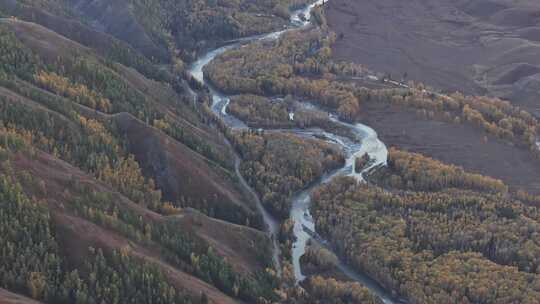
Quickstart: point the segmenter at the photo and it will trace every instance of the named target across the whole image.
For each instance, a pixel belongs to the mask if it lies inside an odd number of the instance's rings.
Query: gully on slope
[[[340,175],[349,175],[364,183],[363,174],[377,166],[386,165],[388,151],[386,146],[379,140],[375,131],[366,125],[360,124],[349,124],[339,120],[333,113],[328,113],[330,119],[350,129],[357,138],[353,140],[320,130],[283,130],[283,132],[291,132],[305,136],[314,135],[321,136],[338,145],[344,150],[347,156],[346,164],[343,168],[323,176],[321,180],[294,196],[290,216],[294,222],[294,234],[296,239],[293,245],[292,257],[295,277],[298,283],[306,278],[301,270],[300,258],[305,252],[307,240],[312,238],[324,245],[328,244],[316,233],[314,223],[309,211],[311,191],[320,184],[328,182],[334,177]],[[263,35],[239,39],[233,43],[208,52],[195,61],[189,71],[192,77],[206,85],[210,90],[213,100],[212,109],[230,128],[237,129],[248,128],[243,122],[232,116],[227,114],[226,109],[230,101],[230,97],[221,93],[205,80],[203,74],[203,68],[217,56],[231,49],[237,48],[244,43],[259,40],[275,40],[288,30],[282,30]],[[279,252],[279,245],[276,240],[279,227],[278,221],[265,210],[256,194],[245,181],[239,170],[240,158],[236,154],[236,172],[242,184],[255,199],[258,209],[262,215],[273,243],[273,254],[275,267],[280,271]],[[337,267],[352,280],[360,282],[368,288],[386,304],[399,303],[392,293],[382,287],[373,280],[346,265],[343,261],[339,261]],[[315,6],[322,5],[325,1],[319,0],[305,8],[291,13],[291,28],[306,26],[310,23],[310,12]],[[356,157],[361,156],[366,153],[375,160],[371,165],[356,174],[354,167]]]

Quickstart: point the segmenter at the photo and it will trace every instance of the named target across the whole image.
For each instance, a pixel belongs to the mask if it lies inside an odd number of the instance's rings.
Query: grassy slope
[[[225,258],[235,271],[251,276],[256,272],[264,270],[265,263],[261,261],[261,243],[269,242],[266,235],[258,230],[213,219],[194,210],[187,209],[175,217],[165,217],[131,201],[110,186],[102,183],[92,176],[50,154],[38,151],[36,157],[28,157],[23,154],[10,155],[15,172],[27,171],[33,178],[43,181],[44,186],[25,185],[24,189],[29,195],[40,197],[46,200],[51,211],[55,228],[60,236],[60,246],[70,261],[76,264],[81,262],[89,245],[110,251],[128,246],[132,255],[155,264],[176,288],[186,290],[196,297],[204,290],[212,303],[234,303],[235,301],[213,286],[171,265],[160,254],[159,246],[148,248],[108,228],[96,225],[70,211],[69,202],[80,195],[76,185],[83,184],[98,193],[110,193],[125,209],[138,214],[146,221],[155,222],[174,221],[202,242],[209,244],[217,255]],[[206,202],[206,212],[210,209],[220,209],[235,215],[226,219],[243,224],[248,220],[256,226],[258,218],[239,190],[229,170],[230,164],[211,159],[193,147],[185,144],[128,113],[105,114],[75,103],[71,100],[39,88],[30,80],[17,79],[13,81],[44,96],[55,97],[83,116],[96,119],[107,125],[115,124],[128,152],[135,155],[146,177],[154,179],[166,199],[173,201]],[[203,142],[227,161],[231,152],[219,133],[206,123],[197,110],[181,101],[186,97],[174,91],[170,85],[152,80],[144,76],[137,70],[105,59],[103,50],[96,51],[36,24],[12,19],[2,19],[1,24],[12,32],[22,44],[45,62],[54,66],[58,57],[67,60],[82,56],[90,58],[102,68],[110,72],[131,90],[143,96],[146,106],[179,125],[185,134]],[[0,96],[7,97],[8,102],[31,109],[35,112],[47,112],[58,121],[63,121],[64,126],[77,134],[79,126],[56,109],[31,96],[23,97],[9,88],[0,86]],[[108,37],[96,32],[96,37]]]
[[[208,145],[227,160],[231,152],[217,132],[201,122],[194,111],[179,100],[182,98],[167,85],[147,79],[136,71],[117,64],[118,69],[114,70],[105,67],[124,81],[130,88],[142,94],[149,107],[155,109],[179,124],[186,133]],[[169,145],[168,154],[173,155],[180,161],[184,157],[180,156],[188,153],[187,159],[198,158],[198,167],[168,168],[174,175],[199,177],[201,172],[208,172],[217,181],[206,179],[206,181],[197,180],[198,185],[203,188],[208,184],[214,184],[213,188],[217,187],[228,196],[228,201],[234,201],[237,205],[242,198],[240,194],[234,190],[234,185],[221,166],[214,163],[212,167],[199,160],[207,158],[193,151],[162,133],[131,116],[124,115],[120,117],[132,117],[128,119],[112,118],[117,122],[128,122],[124,125],[127,138],[133,140],[134,146],[133,152],[142,163],[142,168],[150,168],[155,160],[148,157],[153,155],[149,150],[155,147],[148,145],[138,145],[138,140],[155,138],[163,144]],[[64,58],[76,57],[85,54],[99,61],[103,60],[90,49],[56,34],[40,26],[30,23],[4,19],[3,23],[8,25],[25,45],[46,60],[54,61],[59,53]],[[173,199],[178,199],[178,190],[171,190],[165,185],[166,181],[159,177],[160,172],[148,171],[151,175],[160,185],[168,198]],[[99,120],[107,120],[112,119],[106,115],[94,114]],[[205,191],[200,192],[182,193],[186,196],[197,195]],[[151,136],[148,137],[139,137],[141,131]],[[132,127],[136,127],[135,133],[128,131]],[[181,162],[188,165],[192,161],[185,160]],[[211,191],[207,194],[214,194],[216,191]],[[180,185],[172,185],[176,188]]]
[[[217,215],[236,210],[236,214],[227,219],[244,225],[243,219],[248,218],[255,224],[256,217],[251,205],[246,204],[239,192],[235,189],[236,185],[231,180],[228,172],[213,163],[203,156],[194,152],[179,142],[172,140],[159,130],[149,127],[129,114],[122,113],[114,116],[113,120],[120,130],[126,136],[129,148],[142,166],[143,170],[148,176],[152,176],[163,192],[165,199],[172,201],[189,200],[205,201],[208,209],[212,208]]]
[[[134,256],[154,263],[170,278],[172,283],[178,288],[187,290],[197,296],[199,291],[206,290],[210,299],[217,303],[235,303],[230,298],[212,286],[170,265],[160,254],[160,248],[158,244],[150,246],[139,245],[128,238],[110,229],[101,227],[73,213],[70,206],[72,200],[81,195],[76,189],[83,186],[91,191],[113,193],[117,202],[124,208],[141,216],[145,222],[177,221],[189,228],[191,222],[196,222],[198,227],[209,227],[201,230],[191,227],[192,231],[200,238],[211,240],[210,245],[216,248],[215,252],[234,263],[234,268],[247,273],[252,273],[261,268],[257,258],[256,248],[245,246],[242,253],[232,249],[238,247],[238,239],[254,243],[265,238],[263,233],[246,227],[233,225],[226,222],[218,222],[194,211],[186,211],[174,217],[165,217],[134,203],[111,188],[76,168],[45,153],[39,152],[33,157],[28,157],[22,153],[15,155],[12,164],[14,172],[28,172],[35,180],[44,181],[44,190],[31,184],[25,185],[24,189],[27,194],[45,200],[53,214],[53,220],[59,237],[60,247],[73,266],[82,262],[89,246],[110,250],[128,247]],[[215,233],[227,234],[227,238],[216,237]],[[6,173],[5,169],[1,169],[1,173]]]

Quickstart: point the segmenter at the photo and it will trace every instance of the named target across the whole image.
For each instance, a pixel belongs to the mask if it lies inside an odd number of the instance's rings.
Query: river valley
[[[360,123],[352,124],[341,121],[334,113],[326,112],[331,120],[349,129],[355,138],[346,138],[318,129],[312,129],[268,130],[275,132],[288,132],[303,136],[323,138],[332,143],[337,145],[344,151],[346,158],[345,166],[326,175],[317,182],[298,193],[292,198],[293,202],[289,217],[294,220],[294,232],[295,240],[292,250],[292,259],[296,281],[300,282],[306,278],[301,269],[300,257],[305,253],[308,240],[312,239],[326,246],[327,242],[317,235],[313,219],[309,211],[310,203],[310,194],[314,188],[331,180],[336,176],[345,175],[352,176],[360,182],[364,182],[363,174],[376,167],[386,165],[388,152],[385,144],[379,140],[376,131],[366,125]],[[244,38],[204,54],[192,65],[189,71],[190,75],[208,87],[212,96],[212,110],[217,115],[232,129],[243,129],[248,128],[246,124],[233,116],[226,113],[230,98],[213,87],[204,77],[202,69],[217,56],[249,42],[260,40],[276,40],[286,31],[309,25],[310,12],[316,5],[321,5],[325,1],[321,0],[291,14],[291,26],[287,29],[253,37]],[[401,300],[396,299],[391,291],[385,289],[369,277],[355,270],[339,259],[337,266],[349,279],[359,282],[368,288],[386,304],[401,303]],[[280,270],[279,251],[279,245],[277,241],[277,234],[279,230],[279,222],[265,210],[256,194],[248,185],[238,170],[240,159],[237,154],[236,167],[236,172],[242,184],[255,197],[257,208],[262,215],[273,243],[273,254],[275,267]],[[367,153],[371,157],[371,164],[357,173],[354,167],[355,159]],[[308,108],[315,106],[307,103]]]

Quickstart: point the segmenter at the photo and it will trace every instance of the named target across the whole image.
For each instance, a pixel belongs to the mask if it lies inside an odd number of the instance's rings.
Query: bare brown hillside
[[[469,94],[488,94],[506,98],[540,117],[540,104],[538,100],[540,89],[540,2],[532,0],[515,1],[505,0],[456,1],[440,0],[433,1],[423,0],[404,1],[394,0],[363,0],[357,1],[333,0],[328,3],[326,12],[331,29],[342,36],[334,46],[335,58],[355,61],[366,65],[374,70],[391,74],[394,79],[401,79],[406,73],[407,79],[417,80],[447,91],[459,91]]]
[[[37,301],[36,301],[21,295],[16,294],[8,291],[2,288],[0,288],[0,303],[3,304],[37,304],[42,303]]]
[[[443,162],[464,167],[469,171],[501,179],[513,189],[523,189],[536,194],[540,193],[540,162],[528,151],[497,138],[466,124],[462,125],[440,121],[419,118],[415,111],[404,107],[388,104],[367,103],[363,109],[364,113],[360,120],[377,130],[379,137],[388,145],[409,151],[428,155]]]
[[[36,10],[58,2],[45,0],[31,10],[19,1],[11,8],[23,18],[6,18],[6,6],[14,2],[3,2],[0,8],[0,189],[3,227],[10,227],[8,233],[2,233],[1,244],[10,249],[3,262],[2,285],[7,290],[48,303],[75,302],[75,298],[90,298],[111,304],[115,296],[94,283],[109,276],[120,278],[114,285],[124,299],[149,296],[160,288],[166,291],[151,295],[154,301],[202,303],[234,303],[272,296],[276,277],[264,270],[271,265],[270,240],[265,232],[251,227],[263,228],[259,216],[235,179],[233,153],[220,131],[211,124],[203,104],[195,101],[180,72],[173,80],[167,77],[155,77],[151,69],[168,70],[164,65],[154,66],[131,47],[104,33],[97,32],[80,23],[71,31],[65,28],[69,14],[42,15]],[[149,278],[154,285],[144,292],[137,286],[142,276]],[[30,304],[22,297],[0,292],[0,304],[7,298]],[[25,19],[39,20],[41,24],[20,20]],[[128,291],[128,287],[138,289],[136,294]],[[46,27],[48,21],[55,26]]]
[[[194,152],[180,143],[169,138],[157,129],[151,128],[127,113],[116,115],[113,119],[120,130],[126,136],[130,149],[141,165],[145,174],[152,177],[162,191],[165,199],[183,204],[192,206],[196,205],[215,216],[245,225],[245,219],[249,218],[251,223],[257,224],[257,216],[252,205],[248,204],[232,180],[229,172],[220,167],[212,161]]]
[[[261,248],[254,245],[269,241],[264,233],[250,228],[212,219],[194,210],[187,210],[175,216],[165,217],[136,204],[107,186],[68,164],[44,153],[39,152],[30,158],[23,154],[18,154],[11,163],[16,172],[26,172],[33,177],[33,182],[23,185],[26,193],[45,200],[53,212],[53,218],[62,249],[73,267],[83,262],[89,247],[104,248],[108,250],[128,248],[133,255],[156,264],[177,287],[198,296],[200,291],[204,291],[214,303],[237,303],[214,287],[170,264],[160,253],[161,249],[157,243],[150,246],[140,245],[110,228],[99,227],[73,210],[72,202],[89,191],[112,193],[121,209],[135,213],[149,223],[169,221],[175,222],[184,227],[184,232],[189,231],[209,244],[217,253],[233,263],[235,269],[248,275],[262,269],[259,258]],[[235,250],[242,243],[243,251]],[[5,169],[1,169],[0,172],[5,173]]]
[[[411,1],[384,0],[380,1],[365,0],[356,1],[335,0],[327,2],[326,11],[329,27],[339,35],[333,47],[333,55],[336,60],[348,60],[364,64],[374,71],[389,74],[393,79],[421,81],[439,90],[450,92],[457,91],[472,95],[492,95],[506,99],[535,115],[540,116],[540,38],[537,34],[540,27],[540,4],[535,1],[484,0],[478,1],[415,0]],[[433,157],[447,163],[459,165],[468,170],[502,179],[513,188],[522,188],[535,193],[540,193],[540,162],[527,151],[515,145],[493,137],[469,125],[462,125],[420,118],[413,110],[390,104],[364,103],[361,116],[363,122],[374,128],[386,144]]]

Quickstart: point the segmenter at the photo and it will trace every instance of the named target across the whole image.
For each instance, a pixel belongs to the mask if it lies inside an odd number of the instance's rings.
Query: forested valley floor
[[[332,47],[343,38],[327,25],[325,6],[314,8],[309,26],[288,31],[278,39],[254,41],[225,52],[204,68],[205,76],[218,91],[233,95],[227,111],[253,128],[233,131],[212,112],[210,90],[186,73],[191,63],[205,52],[243,37],[280,30],[290,25],[290,11],[310,3],[304,0],[110,0],[3,0],[0,9],[0,303],[382,303],[366,286],[351,280],[335,266],[339,258],[395,294],[412,303],[540,303],[540,153],[536,143],[540,126],[536,118],[507,100],[460,94],[441,95],[417,82],[406,88],[393,86],[361,64],[335,60]],[[329,241],[329,248],[312,241],[301,263],[309,277],[297,286],[291,264],[292,222],[288,217],[294,195],[344,165],[346,152],[325,138],[302,136],[286,130],[320,129],[355,141],[352,133],[325,113],[329,111],[351,123],[368,120],[379,106],[402,110],[424,125],[443,125],[449,130],[463,129],[472,134],[466,143],[474,160],[485,152],[481,147],[502,151],[488,160],[498,169],[451,161],[429,150],[425,154],[409,152],[401,144],[399,131],[385,130],[382,137],[390,148],[387,165],[369,172],[366,184],[341,176],[313,190],[311,210],[318,234]],[[280,271],[272,264],[272,242],[257,206],[236,175],[235,155],[241,156],[240,172],[267,210],[279,221]],[[511,170],[511,155],[519,155],[520,177]]]

